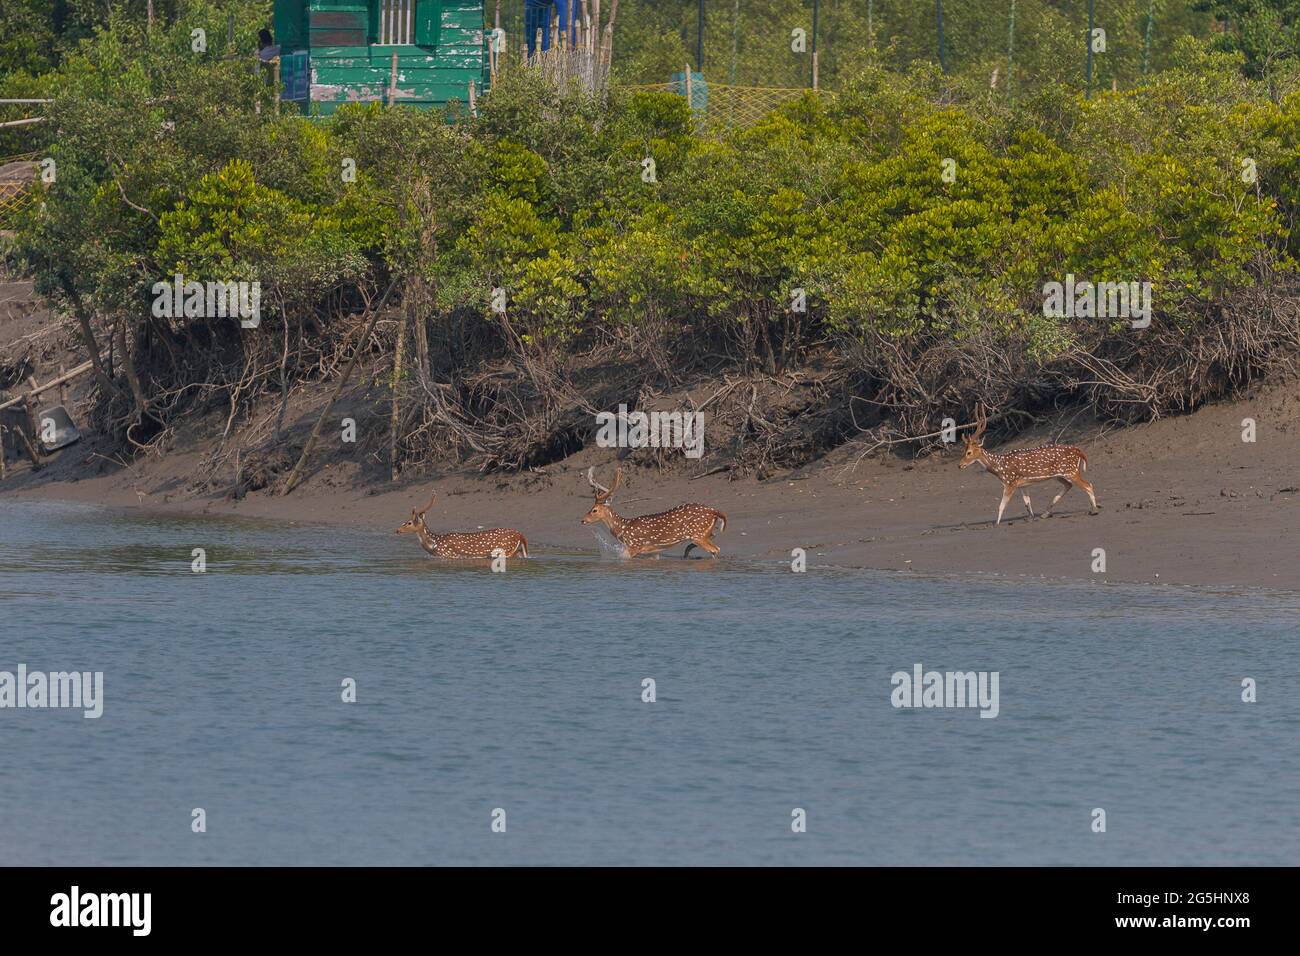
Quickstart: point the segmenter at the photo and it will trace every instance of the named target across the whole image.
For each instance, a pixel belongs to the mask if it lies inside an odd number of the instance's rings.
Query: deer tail
[[[727,524],[727,517],[723,512],[713,509],[716,519],[720,524],[718,529],[718,533],[724,532]]]
[[[1079,450],[1080,464],[1080,471],[1087,471],[1088,459],[1086,453],[1081,449]]]
[[[525,537],[521,533],[518,536],[517,552],[519,553],[525,558],[529,558],[528,549],[528,543]]]

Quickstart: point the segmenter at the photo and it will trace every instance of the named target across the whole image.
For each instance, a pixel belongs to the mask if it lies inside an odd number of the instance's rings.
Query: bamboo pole
[[[32,471],[39,471],[43,466],[41,457],[24,429],[21,428],[9,429],[18,435],[24,446],[32,463]]]
[[[33,387],[28,394],[0,403],[1,410],[20,404],[29,397],[33,397],[54,387],[62,386],[67,382],[92,369],[94,364],[88,361],[65,373],[45,384]]]

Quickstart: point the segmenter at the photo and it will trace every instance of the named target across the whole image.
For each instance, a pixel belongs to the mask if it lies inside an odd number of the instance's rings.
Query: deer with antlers
[[[1003,483],[1003,494],[995,524],[999,524],[1006,506],[1014,493],[1030,484],[1055,479],[1065,485],[1041,516],[1048,517],[1052,509],[1071,488],[1078,484],[1088,495],[1091,503],[1090,513],[1096,514],[1098,509],[1092,484],[1083,477],[1088,461],[1085,453],[1080,447],[1052,444],[999,454],[990,453],[983,447],[982,439],[987,427],[987,417],[981,403],[977,410],[977,424],[975,432],[965,438],[965,452],[958,468],[964,469],[976,461]],[[1030,517],[1035,517],[1028,492],[1022,490],[1022,497]]]
[[[436,491],[422,510],[412,510],[411,518],[395,530],[395,534],[416,533],[423,550],[436,557],[455,558],[490,558],[497,549],[506,557],[513,557],[517,553],[523,557],[528,558],[527,542],[523,534],[512,529],[499,528],[478,532],[455,532],[436,534],[430,531],[425,522],[425,514],[436,500]]]
[[[598,524],[597,534],[605,533],[612,538],[612,543],[628,558],[647,553],[656,553],[685,541],[689,542],[683,554],[684,559],[697,546],[716,557],[721,552],[711,539],[713,532],[725,530],[727,518],[723,512],[695,503],[683,504],[664,512],[632,518],[621,518],[608,504],[621,481],[621,466],[616,469],[613,485],[607,488],[595,481],[593,467],[587,470],[587,479],[595,492],[595,502],[581,522],[586,525]]]

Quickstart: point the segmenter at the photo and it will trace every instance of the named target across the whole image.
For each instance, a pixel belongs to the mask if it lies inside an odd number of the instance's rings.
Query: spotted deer
[[[986,451],[982,443],[982,437],[987,427],[987,418],[982,406],[977,410],[977,430],[965,439],[965,452],[958,468],[964,469],[976,461],[1003,483],[1003,494],[995,524],[999,524],[1007,504],[1015,492],[1030,484],[1055,479],[1065,485],[1041,516],[1047,518],[1057,503],[1074,485],[1078,485],[1088,494],[1091,504],[1090,513],[1096,514],[1098,509],[1092,484],[1083,477],[1088,461],[1085,452],[1079,447],[1054,444],[997,454]],[[1028,492],[1022,490],[1022,497],[1030,517],[1035,517]]]
[[[689,542],[683,554],[687,558],[692,548],[698,546],[716,557],[721,551],[710,539],[716,528],[719,532],[725,529],[727,517],[721,511],[694,503],[680,505],[667,511],[633,518],[622,518],[608,504],[621,481],[621,467],[617,468],[613,484],[609,489],[595,481],[593,467],[588,469],[587,478],[595,492],[595,503],[581,521],[586,525],[600,523],[596,533],[609,535],[625,557],[631,558],[641,554],[658,552],[685,541]]]
[[[493,558],[492,552],[498,549],[507,557],[513,557],[517,553],[523,557],[528,558],[527,541],[520,532],[510,529],[499,528],[478,532],[454,532],[435,534],[428,529],[424,517],[436,498],[436,491],[422,510],[412,510],[411,518],[395,530],[395,534],[416,533],[423,550],[436,557],[455,558]]]

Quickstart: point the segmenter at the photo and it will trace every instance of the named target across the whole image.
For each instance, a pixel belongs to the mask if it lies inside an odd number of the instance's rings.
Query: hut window
[[[414,43],[414,25],[416,0],[380,0],[379,43],[385,45],[405,45]]]

